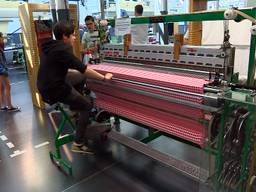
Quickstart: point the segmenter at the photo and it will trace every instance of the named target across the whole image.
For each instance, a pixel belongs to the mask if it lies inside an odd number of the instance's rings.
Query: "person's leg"
[[[69,70],[66,77],[66,81],[69,85],[73,87],[79,92],[82,94],[83,94],[84,88],[86,81],[86,76],[78,71],[76,70]]]
[[[5,95],[7,103],[8,109],[6,110],[14,112],[19,111],[20,111],[20,107],[16,106],[13,106],[11,96],[11,89],[10,82],[8,76],[5,76],[4,79],[4,85]]]
[[[13,107],[11,99],[11,88],[9,78],[5,76],[3,79],[5,94],[6,99],[8,108],[9,108]]]
[[[89,115],[92,108],[92,104],[89,98],[85,97],[73,88],[71,93],[66,97],[59,101],[63,103],[69,105],[71,110],[78,111],[79,113],[75,138],[75,142],[81,144],[79,143],[83,143],[87,126],[89,123]]]
[[[74,141],[72,145],[72,149],[70,149],[74,152],[89,154],[94,154],[94,152],[89,148],[85,145],[85,134],[87,127],[89,123],[89,114],[91,110],[92,106],[92,105],[89,98],[83,96],[77,91],[73,88],[72,87],[72,92],[66,97],[59,101],[63,103],[69,105],[71,110],[79,112],[79,116],[77,120],[77,124]]]
[[[0,94],[1,108],[2,109],[4,110],[5,108],[5,94],[3,82],[4,80],[3,81],[4,76],[2,75],[0,75]]]

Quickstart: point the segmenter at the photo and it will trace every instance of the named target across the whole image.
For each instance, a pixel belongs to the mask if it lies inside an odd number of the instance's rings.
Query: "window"
[[[246,0],[210,0],[212,1],[208,1],[208,10],[223,10],[233,7],[244,8],[246,5]]]

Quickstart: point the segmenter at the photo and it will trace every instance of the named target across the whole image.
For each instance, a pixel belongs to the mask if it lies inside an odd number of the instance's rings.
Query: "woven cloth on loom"
[[[137,90],[145,91],[151,93],[163,96],[165,96],[178,99],[189,101],[197,103],[202,103],[203,101],[203,97],[201,96],[195,96],[186,94],[178,93],[172,91],[164,90],[160,88],[156,88],[148,86],[142,85],[138,85],[126,82],[116,81],[118,82],[114,81],[116,82],[111,82],[112,84],[116,86],[129,88]]]
[[[181,100],[185,100],[197,103],[202,103],[202,97],[188,95],[172,92],[164,92],[160,89],[137,85],[125,82],[114,81],[110,82],[114,87],[105,86],[100,83],[89,81],[88,86],[95,92],[97,97],[96,102],[97,106],[119,115],[162,131],[187,140],[202,146],[205,140],[205,127],[197,121],[203,118],[203,112],[199,109],[192,108],[181,104],[177,104],[143,95],[123,90],[115,89],[115,86],[131,88],[131,89],[140,90],[165,96],[172,98],[177,98]],[[181,76],[152,71],[146,71],[142,69],[131,68],[124,66],[117,66],[102,64],[98,65],[90,65],[89,68],[92,68],[99,72],[103,73],[110,72],[114,74],[114,77],[139,82],[151,84],[164,87],[197,93],[202,93],[204,84],[208,82],[201,79]]]
[[[192,142],[202,146],[204,145],[205,137],[205,128],[203,125],[196,121],[173,115],[169,113],[161,111],[144,106],[139,105],[135,103],[129,102],[106,95],[98,93],[96,103],[97,106],[113,113],[130,119],[156,129],[167,133],[181,138]]]
[[[199,109],[192,108],[184,105],[174,103],[148,96],[134,93],[132,92],[122,90],[102,85],[101,83],[93,82],[89,81],[88,86],[89,84],[89,88],[96,93],[97,96],[99,92],[100,93],[113,96],[115,98],[117,98],[141,105],[156,109],[160,111],[166,111],[164,112],[174,113],[178,115],[187,117],[192,118],[197,120],[203,118],[203,114],[201,110]],[[136,90],[136,86],[132,87],[134,85],[130,85],[130,88],[132,88]],[[147,91],[148,93],[148,91],[145,87],[145,91]],[[124,85],[127,87],[128,84]]]
[[[137,69],[117,66],[104,64],[100,64],[98,65],[89,65],[88,67],[102,73],[110,72],[114,74],[114,77],[119,78],[127,79],[135,81],[142,82],[150,84],[157,85],[180,90],[187,91],[195,93],[203,93],[204,89],[204,85],[208,83],[206,80],[197,78],[182,76],[176,75],[157,72],[152,71],[148,71],[144,69]]]

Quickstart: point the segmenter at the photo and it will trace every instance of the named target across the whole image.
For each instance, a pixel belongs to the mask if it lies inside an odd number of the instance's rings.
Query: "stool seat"
[[[60,111],[64,110],[62,106],[62,103],[58,102],[54,103],[51,105],[55,110],[60,110]]]
[[[53,105],[56,103],[59,103],[56,101],[44,98],[42,98],[44,102],[52,106]]]

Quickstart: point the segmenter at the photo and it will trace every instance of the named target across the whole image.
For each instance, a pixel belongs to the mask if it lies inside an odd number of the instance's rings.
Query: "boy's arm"
[[[108,73],[104,74],[106,75],[101,74],[94,70],[89,68],[87,68],[84,74],[86,75],[86,77],[93,79],[100,80],[105,81],[103,80],[108,80],[112,79],[113,75],[114,74]]]

